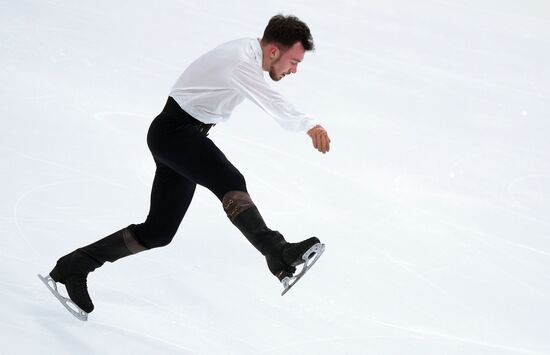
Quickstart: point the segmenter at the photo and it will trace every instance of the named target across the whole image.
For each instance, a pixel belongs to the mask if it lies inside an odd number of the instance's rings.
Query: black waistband
[[[200,121],[196,119],[189,114],[184,110],[181,107],[173,98],[169,96],[165,106],[161,112],[177,120],[185,123],[198,129],[199,132],[207,134],[208,132],[215,124],[207,124]]]

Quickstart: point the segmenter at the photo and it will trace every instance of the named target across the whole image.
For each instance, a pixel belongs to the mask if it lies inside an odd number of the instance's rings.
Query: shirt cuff
[[[311,117],[307,117],[304,119],[305,123],[301,126],[303,127],[305,132],[307,132],[312,128],[320,124],[319,122]]]

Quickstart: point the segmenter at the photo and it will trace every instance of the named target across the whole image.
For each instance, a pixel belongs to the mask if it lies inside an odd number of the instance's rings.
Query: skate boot
[[[291,275],[295,273],[296,267],[305,262],[314,258],[317,252],[313,251],[307,255],[307,260],[303,258],[309,250],[316,245],[320,244],[320,240],[316,237],[312,237],[301,242],[295,243],[286,243],[283,247],[281,251],[280,258],[284,264],[290,266],[295,270],[290,275],[286,273],[277,277],[281,280],[285,277],[293,276]]]
[[[283,285],[284,290],[281,295],[284,295],[294,284],[300,280],[319,258],[324,251],[324,244],[321,244],[318,238],[313,237],[298,243],[291,243],[285,242],[280,249],[275,251],[271,254],[266,255],[266,259],[270,270],[279,280]],[[304,264],[298,272],[297,271],[297,266]]]
[[[39,275],[41,279],[58,299],[73,315],[82,320],[87,320],[87,314],[93,311],[94,307],[93,303],[88,292],[87,283],[87,278],[88,274],[104,264],[106,261],[113,262],[121,258],[148,249],[138,242],[129,226],[87,246],[78,249],[62,257],[57,261],[56,265],[46,278]],[[65,285],[70,300],[62,296],[58,293],[56,283],[60,282]],[[71,302],[79,308],[75,310],[74,307],[68,307]],[[49,282],[53,282],[51,287]]]
[[[70,299],[82,310],[87,313],[93,312],[94,307],[93,303],[89,295],[87,287],[87,275],[94,270],[103,265],[79,249],[71,253],[60,258],[53,269],[49,274],[53,281],[64,284]]]
[[[298,272],[293,272],[293,274],[284,274],[279,277],[280,280],[283,285],[284,289],[281,295],[283,295],[291,289],[306,273],[315,263],[323,253],[325,249],[325,245],[321,243],[318,238],[313,237],[298,243],[287,243],[282,251],[282,258],[285,263],[294,267],[304,264]]]

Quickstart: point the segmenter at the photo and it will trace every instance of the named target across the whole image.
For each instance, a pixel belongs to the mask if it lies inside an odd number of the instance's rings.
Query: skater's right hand
[[[330,150],[330,143],[331,141],[326,130],[320,125],[316,125],[306,133],[312,138],[312,142],[315,149],[324,154]]]

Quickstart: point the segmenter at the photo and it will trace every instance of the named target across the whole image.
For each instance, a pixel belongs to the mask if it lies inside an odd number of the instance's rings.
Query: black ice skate
[[[276,275],[283,285],[284,289],[281,295],[283,295],[291,289],[306,273],[315,263],[323,253],[325,249],[325,245],[321,243],[318,238],[313,237],[298,243],[287,243],[282,250],[282,259],[285,264],[295,269],[290,274],[287,267]],[[300,270],[296,273],[296,266],[303,265]]]
[[[41,280],[69,312],[79,320],[86,321],[89,313],[93,311],[94,306],[87,289],[87,278],[88,274],[104,264],[105,261],[113,262],[123,257],[145,250],[146,248],[139,243],[132,232],[129,226],[87,246],[78,249],[60,258],[51,272],[45,277],[39,274],[38,276]],[[61,295],[58,290],[57,283],[63,283],[67,291],[68,297]]]
[[[265,256],[269,270],[283,283],[283,295],[297,282],[303,277],[324,252],[325,246],[315,236],[298,243],[288,243],[280,233],[267,227],[257,208],[252,201],[248,193],[240,191],[230,191],[223,198],[224,209],[232,222],[243,234],[255,248]],[[303,265],[299,272],[295,272],[298,265]]]
[[[83,321],[87,321],[88,317],[88,313],[83,310],[74,302],[69,298],[65,297],[59,293],[57,288],[57,284],[50,275],[45,277],[39,274],[37,275],[40,279],[52,293],[70,313],[78,319]]]

